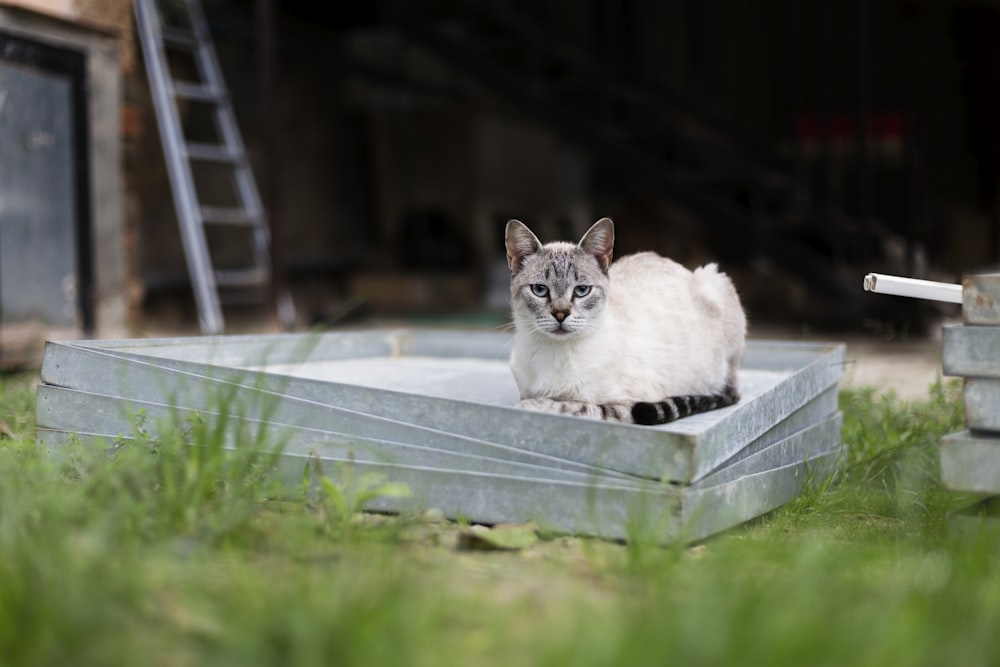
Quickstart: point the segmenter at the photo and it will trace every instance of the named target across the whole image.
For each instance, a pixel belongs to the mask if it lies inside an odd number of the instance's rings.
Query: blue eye
[[[588,285],[577,285],[573,290],[574,296],[581,298],[587,296],[591,292],[592,286]]]
[[[540,298],[544,298],[549,294],[549,290],[547,286],[543,284],[531,284],[530,289],[533,295]]]

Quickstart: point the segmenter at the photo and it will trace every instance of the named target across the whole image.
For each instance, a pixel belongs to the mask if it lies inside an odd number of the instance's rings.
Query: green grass
[[[956,385],[932,387],[926,401],[910,403],[860,390],[842,393],[846,465],[833,481],[813,485],[787,507],[694,547],[664,547],[555,536],[517,552],[468,552],[455,548],[460,527],[432,516],[379,517],[351,512],[366,493],[377,493],[383,480],[369,480],[355,490],[333,472],[320,495],[275,487],[264,473],[269,460],[249,454],[226,458],[211,443],[216,424],[191,423],[157,443],[142,440],[116,448],[110,455],[79,452],[56,460],[33,443],[33,378],[19,375],[3,382],[0,417],[14,436],[0,441],[0,662],[4,665],[604,665],[723,664],[804,665],[991,665],[1000,662],[1000,559],[987,538],[948,534],[947,512],[971,499],[941,490],[937,475],[937,438],[960,427],[962,418]],[[185,439],[209,440],[194,456]]]

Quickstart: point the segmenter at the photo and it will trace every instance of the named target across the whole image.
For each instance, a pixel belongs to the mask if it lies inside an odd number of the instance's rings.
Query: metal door
[[[84,296],[89,286],[89,272],[81,265],[89,262],[88,244],[89,214],[86,163],[86,127],[81,121],[87,116],[82,101],[83,56],[79,54],[0,35],[0,76],[0,325],[34,321],[50,327],[89,328]]]

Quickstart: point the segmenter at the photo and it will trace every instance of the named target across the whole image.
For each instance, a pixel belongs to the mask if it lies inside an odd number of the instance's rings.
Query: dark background
[[[1000,4],[965,0],[678,0],[396,1],[346,3],[303,0],[205,0],[205,8],[260,187],[272,216],[278,258],[306,324],[339,322],[348,316],[504,312],[503,224],[510,216],[524,220],[544,239],[576,238],[597,218],[610,215],[618,225],[618,254],[651,248],[689,265],[717,260],[736,280],[753,321],[851,329],[923,329],[943,311],[935,306],[863,293],[861,279],[870,271],[956,282],[965,273],[990,269],[998,256],[1000,159]],[[191,312],[181,249],[142,68],[126,85],[126,103],[141,110],[146,123],[126,146],[131,226],[136,232],[145,313]]]

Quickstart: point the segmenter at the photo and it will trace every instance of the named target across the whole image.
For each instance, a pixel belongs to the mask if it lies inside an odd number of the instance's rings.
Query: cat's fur
[[[661,423],[735,403],[739,399],[737,372],[745,346],[746,317],[732,282],[711,263],[692,272],[674,261],[649,252],[624,257],[612,263],[614,226],[611,220],[603,217],[577,243],[557,242],[544,244],[520,221],[512,220],[506,226],[506,245],[511,277],[512,312],[516,330],[510,364],[522,398],[518,405],[529,409],[629,423]]]

